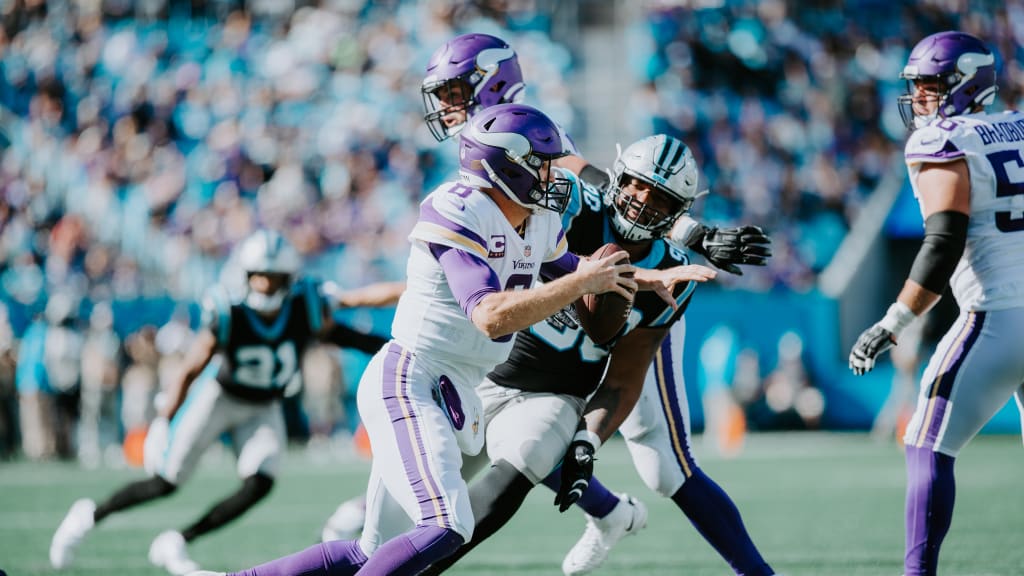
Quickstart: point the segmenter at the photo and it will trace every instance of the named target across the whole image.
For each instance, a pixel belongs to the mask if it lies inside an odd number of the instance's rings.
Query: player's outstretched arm
[[[197,335],[185,356],[183,366],[177,378],[171,381],[163,399],[157,407],[158,414],[151,423],[147,431],[143,447],[143,467],[150,474],[155,474],[162,464],[169,439],[169,423],[183,403],[192,384],[205,368],[216,351],[217,341],[215,334],[210,329],[201,329]]]
[[[363,287],[346,290],[341,289],[338,285],[332,282],[324,282],[324,293],[335,301],[336,305],[341,308],[351,308],[360,307],[377,308],[395,306],[406,285],[404,281],[381,282],[368,285]]]
[[[578,155],[573,154],[569,154],[554,160],[554,164],[559,167],[569,170],[578,176],[589,166],[594,170],[600,170],[590,165],[585,159]]]
[[[631,301],[637,289],[637,283],[632,277],[637,269],[625,260],[629,257],[625,251],[620,251],[598,259],[581,258],[575,271],[530,289],[524,290],[504,290],[491,293],[484,297],[472,311],[471,319],[476,326],[490,338],[498,338],[509,335],[526,328],[556,313],[585,294],[613,292]]]
[[[938,302],[965,249],[970,207],[970,175],[965,161],[959,160],[945,164],[927,164],[921,168],[916,181],[925,222],[925,237],[912,266],[910,274],[896,300],[888,309],[884,317],[862,333],[852,348],[849,358],[849,368],[858,376],[872,370],[879,355],[896,344],[901,331],[917,317],[927,312]]]
[[[387,343],[387,339],[374,334],[360,331],[339,322],[328,316],[324,322],[324,326],[318,336],[321,341],[343,348],[348,348],[358,350],[368,354],[374,354],[378,351]]]
[[[680,265],[671,268],[663,269],[653,269],[637,268],[635,275],[639,290],[653,291],[674,310],[679,306],[671,293],[677,284],[690,281],[703,282],[713,279],[717,276],[717,271],[701,265]]]
[[[382,307],[394,305],[405,288],[405,282],[383,282],[348,291],[341,290],[334,282],[323,282],[317,291],[321,317],[319,330],[315,335],[320,341],[343,348],[356,349],[369,354],[374,354],[383,347],[387,340],[379,336],[352,328],[335,320],[334,313],[338,308],[351,307]]]
[[[182,368],[177,377],[171,380],[165,401],[159,411],[159,416],[168,420],[172,419],[184,401],[190,387],[210,362],[217,349],[217,337],[211,329],[202,329],[197,334],[185,356]]]
[[[686,214],[677,219],[673,226],[665,236],[665,240],[672,246],[678,249],[690,249],[704,256],[710,263],[718,268],[737,275],[744,274],[738,265],[765,266],[772,254],[770,247],[771,240],[760,227],[750,225],[730,228],[717,228],[704,225]]]

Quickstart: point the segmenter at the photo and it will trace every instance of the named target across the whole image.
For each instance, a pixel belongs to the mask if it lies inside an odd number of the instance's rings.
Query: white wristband
[[[684,214],[678,218],[666,236],[666,241],[675,248],[682,250],[687,250],[689,246],[696,241],[703,232],[704,226],[688,215]]]
[[[599,436],[593,432],[585,429],[576,432],[573,438],[573,442],[578,441],[584,441],[593,445],[595,453],[599,449],[602,444],[602,442]]]
[[[900,301],[897,301],[890,306],[882,320],[879,321],[879,325],[891,332],[894,336],[898,334],[917,318],[917,317],[909,307]]]

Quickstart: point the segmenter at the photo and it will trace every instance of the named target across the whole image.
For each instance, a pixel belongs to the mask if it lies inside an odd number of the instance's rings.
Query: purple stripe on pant
[[[412,364],[411,355],[395,342],[391,342],[384,360],[382,374],[382,396],[390,418],[406,476],[420,505],[421,525],[435,524],[444,528],[451,525],[443,491],[439,487],[439,483],[432,477],[426,450],[420,431],[421,420],[415,411],[408,393],[411,383],[408,372]]]
[[[665,337],[661,344],[660,350],[655,360],[656,370],[656,378],[663,411],[667,419],[669,433],[674,455],[677,462],[687,478],[691,476],[696,465],[690,450],[688,434],[684,417],[677,392],[675,378],[676,373],[674,364],[676,360],[673,356],[673,352],[670,337]]]
[[[952,390],[964,361],[981,333],[985,318],[985,312],[972,312],[967,315],[965,322],[958,335],[952,342],[950,348],[943,356],[942,363],[929,389],[929,400],[934,403],[930,410],[930,419],[921,426],[927,429],[926,437],[916,445],[929,448],[933,447],[945,419],[947,406]]]

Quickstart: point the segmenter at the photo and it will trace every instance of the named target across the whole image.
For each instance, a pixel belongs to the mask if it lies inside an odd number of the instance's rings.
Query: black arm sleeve
[[[356,349],[369,354],[374,354],[378,351],[386,344],[387,340],[381,337],[371,334],[358,331],[337,322],[336,321],[323,337],[323,341],[335,344],[340,347]]]
[[[599,190],[606,190],[610,182],[610,178],[608,173],[588,163],[584,166],[579,175],[580,179]]]
[[[923,287],[938,294],[943,292],[965,249],[967,230],[969,218],[966,214],[954,211],[944,211],[930,215],[925,222],[925,236],[920,249],[914,261],[909,278]]]

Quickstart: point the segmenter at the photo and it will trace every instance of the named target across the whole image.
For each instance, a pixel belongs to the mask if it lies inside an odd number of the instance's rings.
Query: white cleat
[[[80,499],[73,504],[53,536],[49,552],[49,556],[52,567],[56,569],[66,568],[72,562],[75,550],[83,538],[94,527],[94,513],[97,505],[90,499]]]
[[[185,576],[199,570],[199,565],[190,559],[187,553],[185,540],[180,532],[169,530],[158,535],[151,544],[148,555],[148,559],[153,565],[163,568],[173,576]]]
[[[360,537],[363,529],[366,515],[366,503],[364,495],[348,500],[341,504],[327,521],[322,531],[321,538],[322,542],[341,540],[354,540]]]
[[[648,512],[645,505],[637,499],[626,494],[619,494],[620,502],[605,518],[595,518],[586,514],[587,524],[583,535],[566,556],[562,565],[563,573],[567,576],[575,576],[588,573],[600,567],[606,559],[612,547],[626,535],[634,534],[646,526]]]

